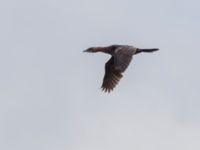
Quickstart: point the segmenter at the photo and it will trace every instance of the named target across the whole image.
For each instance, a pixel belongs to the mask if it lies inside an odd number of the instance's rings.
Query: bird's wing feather
[[[133,53],[134,52],[128,49],[119,48],[118,50],[117,48],[114,54],[114,63],[115,69],[121,71],[119,72],[124,72],[126,70],[130,63],[132,59]]]
[[[105,73],[102,85],[102,87],[101,87],[103,91],[108,92],[109,92],[114,89],[114,88],[118,83],[119,81],[122,77],[121,71],[120,73],[119,71],[115,69],[114,64],[114,57],[111,57],[109,61],[105,64]]]

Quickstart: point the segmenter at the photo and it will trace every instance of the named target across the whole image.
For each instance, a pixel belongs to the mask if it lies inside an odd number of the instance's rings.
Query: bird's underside
[[[93,47],[89,48],[83,52],[92,52],[90,53],[99,52],[103,52],[111,55],[111,57],[105,65],[105,74],[103,80],[103,82],[101,87],[104,92],[108,92],[108,93],[114,89],[120,80],[123,76],[122,73],[126,70],[130,63],[134,54],[137,54],[141,52],[151,52],[159,50],[157,49],[139,49],[132,46],[122,45],[110,45],[112,46],[104,47]]]

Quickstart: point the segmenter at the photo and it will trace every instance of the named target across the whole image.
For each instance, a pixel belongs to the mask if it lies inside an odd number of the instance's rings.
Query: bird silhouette
[[[133,46],[125,45],[110,45],[112,46],[102,47],[92,47],[85,50],[83,51],[86,52],[93,53],[98,52],[102,52],[108,54],[109,54],[112,56],[105,65],[105,74],[103,80],[102,87],[101,85],[102,91],[110,93],[116,86],[120,80],[123,76],[122,73],[126,70],[129,65],[131,61],[133,56],[142,52],[153,52],[158,50],[160,49],[155,48],[147,49],[143,49],[137,48]]]

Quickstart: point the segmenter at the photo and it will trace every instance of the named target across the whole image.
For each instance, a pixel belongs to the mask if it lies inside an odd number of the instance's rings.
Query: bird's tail
[[[140,48],[137,49],[135,54],[136,54],[143,52],[147,52],[149,53],[152,52],[160,50],[158,48],[144,49],[138,49]]]

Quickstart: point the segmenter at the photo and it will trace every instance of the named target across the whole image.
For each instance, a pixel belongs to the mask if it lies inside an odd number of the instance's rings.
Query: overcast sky
[[[135,150],[200,150],[200,145],[200,45],[200,2],[195,0],[99,0],[6,0],[0,2],[0,150],[7,150]],[[142,48],[160,48],[158,52],[150,54],[141,54],[134,57],[132,63],[124,74],[124,77],[113,92],[109,94],[102,93],[100,88],[104,73],[104,65],[110,56],[103,54],[92,54],[82,53],[83,50],[91,46],[107,46],[112,44],[127,44]]]

